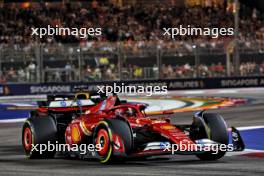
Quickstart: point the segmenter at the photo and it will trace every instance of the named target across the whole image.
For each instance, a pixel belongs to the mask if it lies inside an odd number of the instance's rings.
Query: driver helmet
[[[134,116],[135,116],[135,110],[132,108],[128,108],[126,112],[129,117]]]
[[[126,112],[122,109],[116,109],[115,111],[115,115],[118,116],[124,117],[125,113]]]

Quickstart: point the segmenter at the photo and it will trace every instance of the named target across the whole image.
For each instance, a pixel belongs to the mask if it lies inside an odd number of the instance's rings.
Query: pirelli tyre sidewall
[[[57,129],[56,124],[53,118],[49,116],[42,117],[34,116],[29,118],[25,121],[25,122],[22,129],[22,144],[27,158],[33,159],[44,158],[53,158],[56,152],[55,150],[53,151],[45,151],[42,153],[38,152],[40,151],[33,150],[33,145],[37,146],[39,144],[48,144],[48,142],[52,144],[55,144],[57,139]]]
[[[223,144],[228,145],[228,143],[229,139],[227,126],[223,118],[223,117],[218,114],[212,113],[204,113],[202,117],[204,121],[202,129],[203,128],[204,128],[206,132],[206,135],[204,135],[204,138],[208,138],[214,141],[220,143],[218,144]],[[197,154],[197,157],[202,160],[216,160],[221,158],[225,155],[226,151],[218,151],[218,153],[216,154],[211,153],[213,152],[206,152],[201,154]]]
[[[129,154],[129,153],[132,149],[133,144],[132,137],[132,133],[131,129],[129,125],[126,121],[118,119],[106,119],[104,120],[99,122],[93,133],[93,141],[94,145],[98,144],[98,138],[103,137],[101,138],[105,138],[107,137],[109,139],[103,139],[104,141],[102,147],[103,152],[98,151],[96,152],[96,156],[102,164],[103,163],[110,163],[114,161],[116,162],[118,157],[119,160],[120,158],[124,159],[124,157],[120,156],[115,156],[114,154],[113,147],[113,134],[116,134],[121,137],[122,140],[124,144],[125,150],[125,154]]]

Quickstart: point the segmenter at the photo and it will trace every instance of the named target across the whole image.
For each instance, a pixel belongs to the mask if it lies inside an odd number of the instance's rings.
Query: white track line
[[[2,96],[1,95],[0,100],[9,100],[20,99],[18,100],[23,99],[43,99],[47,98],[47,95],[19,95],[17,96]]]
[[[226,156],[237,156],[253,153],[264,153],[264,151],[262,150],[258,150],[248,149],[243,150],[245,151],[237,152],[228,152],[227,151]]]
[[[237,129],[241,131],[255,129],[264,128],[264,126],[249,126],[247,127],[238,127]]]
[[[0,123],[14,123],[23,122],[28,118],[19,118],[17,119],[8,119],[0,120]]]

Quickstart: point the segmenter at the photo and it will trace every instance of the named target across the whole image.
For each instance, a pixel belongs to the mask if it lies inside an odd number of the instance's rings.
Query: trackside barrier
[[[259,77],[240,77],[218,78],[208,78],[186,79],[174,79],[152,80],[144,80],[122,81],[108,81],[92,82],[64,83],[60,83],[26,84],[4,84],[0,85],[0,95],[25,95],[48,94],[71,93],[75,91],[77,87],[82,87],[90,91],[94,91],[98,90],[98,86],[104,86],[106,85],[113,86],[114,83],[121,86],[121,84],[127,86],[159,86],[167,86],[167,90],[175,90],[198,89],[204,89],[227,88],[233,88],[256,87],[264,87],[264,76]]]

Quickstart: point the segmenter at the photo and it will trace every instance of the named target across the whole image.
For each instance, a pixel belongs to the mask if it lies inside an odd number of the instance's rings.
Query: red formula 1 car
[[[221,145],[229,145],[229,136],[226,124],[222,117],[218,114],[206,113],[203,111],[199,112],[194,115],[192,123],[188,125],[182,125],[172,124],[166,114],[170,112],[164,112],[165,115],[156,117],[148,117],[145,113],[147,104],[122,101],[115,95],[107,97],[92,98],[85,94],[78,94],[76,98],[64,96],[54,96],[46,102],[42,102],[40,107],[36,111],[32,111],[30,116],[24,124],[22,134],[22,142],[26,155],[30,158],[53,158],[58,151],[54,150],[46,150],[41,152],[35,147],[41,144],[66,144],[69,146],[79,146],[83,144],[98,146],[98,150],[91,150],[87,149],[85,153],[77,151],[59,151],[61,154],[69,156],[89,157],[98,158],[102,164],[118,159],[123,158],[169,154],[191,154],[195,155],[202,160],[217,160],[225,155],[226,150],[215,152],[214,147]],[[244,149],[244,144],[238,131],[232,127],[232,151],[239,151]],[[187,146],[192,146],[192,148],[186,147]]]

